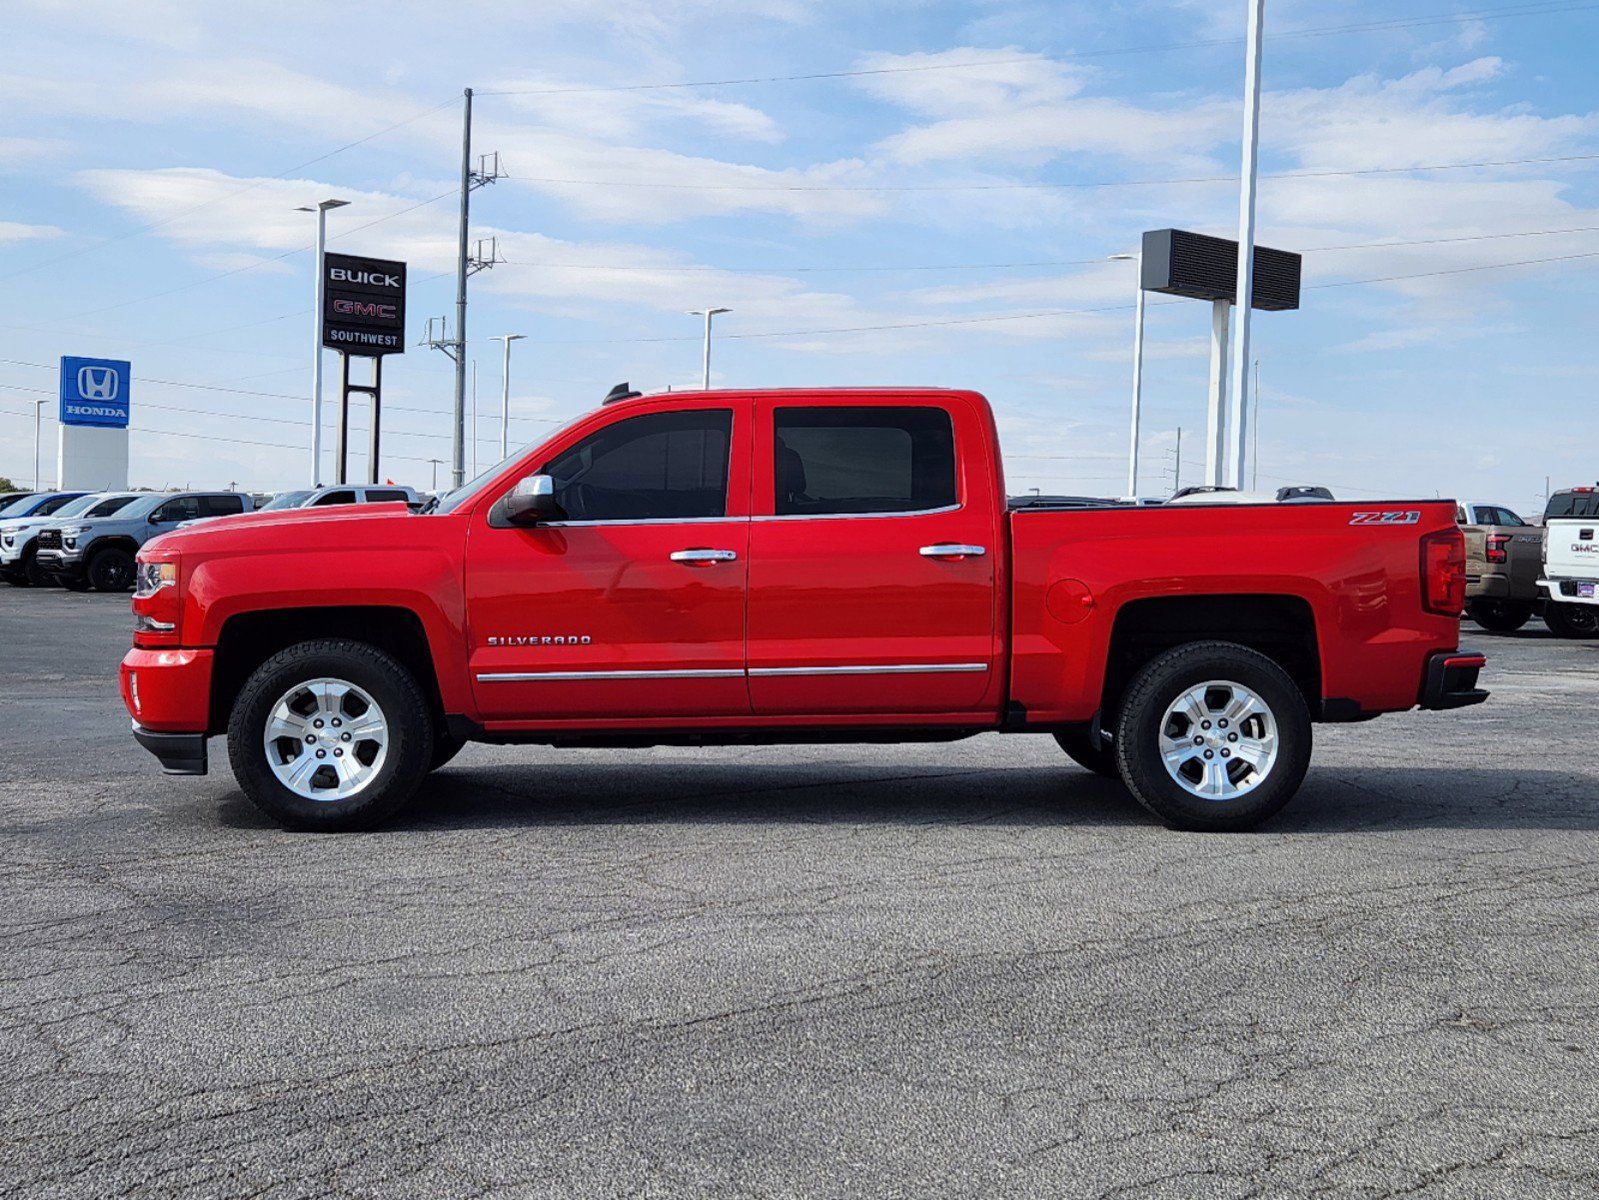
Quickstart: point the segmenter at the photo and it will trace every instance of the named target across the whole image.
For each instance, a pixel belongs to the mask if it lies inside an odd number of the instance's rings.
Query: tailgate
[[[1545,535],[1545,566],[1547,576],[1555,578],[1599,578],[1599,522],[1599,518],[1559,519],[1548,522]]]

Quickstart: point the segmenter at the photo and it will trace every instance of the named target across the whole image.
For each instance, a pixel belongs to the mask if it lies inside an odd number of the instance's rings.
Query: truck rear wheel
[[[1588,639],[1599,636],[1599,605],[1586,605],[1551,601],[1545,605],[1544,620],[1549,629],[1559,637],[1577,639]]]
[[[1137,800],[1172,828],[1199,831],[1236,831],[1254,827],[1278,812],[1298,790],[1309,764],[1312,740],[1309,713],[1302,693],[1283,669],[1266,656],[1236,644],[1214,641],[1185,644],[1159,655],[1134,677],[1118,713],[1114,746],[1122,778]]]
[[[350,640],[330,639],[299,643],[271,657],[249,677],[234,704],[228,727],[229,757],[237,782],[256,806],[275,821],[294,830],[339,831],[370,828],[394,814],[412,797],[434,759],[434,731],[429,706],[414,677],[396,659],[376,647]]]
[[[1533,604],[1523,602],[1489,599],[1468,601],[1466,614],[1477,624],[1487,630],[1497,632],[1512,632],[1519,629],[1529,621],[1533,614]]]
[[[1087,728],[1083,727],[1057,731],[1053,735],[1058,744],[1072,760],[1089,771],[1111,778],[1119,778],[1114,750],[1108,746],[1096,745]]]

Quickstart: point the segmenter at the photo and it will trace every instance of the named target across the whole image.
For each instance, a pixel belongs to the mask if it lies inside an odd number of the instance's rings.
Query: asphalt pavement
[[[1114,785],[1073,767],[1048,738],[993,735],[944,746],[595,751],[468,747],[402,820],[374,834],[323,836],[280,832],[243,800],[215,742],[209,778],[168,779],[130,739],[114,676],[132,626],[125,597],[0,590],[0,1197],[919,1197],[1594,1197],[1599,1182],[1599,643],[1556,642],[1537,623],[1514,637],[1467,631],[1490,656],[1483,707],[1318,729],[1316,759],[1300,797],[1265,830],[1240,835],[1178,835],[1155,824]]]

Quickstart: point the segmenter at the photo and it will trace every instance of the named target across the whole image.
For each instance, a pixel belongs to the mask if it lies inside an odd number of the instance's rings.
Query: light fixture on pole
[[[712,327],[712,318],[717,315],[733,311],[726,307],[716,307],[703,310],[690,310],[688,315],[704,316],[704,331],[702,377],[702,390],[710,390],[711,333]]]
[[[1135,263],[1136,290],[1131,412],[1127,494],[1129,499],[1136,499],[1138,492],[1138,475],[1141,411],[1141,383],[1143,348],[1145,325],[1145,296],[1142,278],[1142,252],[1134,253],[1122,253],[1109,256],[1107,261],[1130,261]]]
[[[1245,101],[1242,151],[1236,297],[1239,319],[1233,346],[1233,381],[1232,411],[1227,434],[1229,443],[1228,474],[1231,487],[1244,489],[1249,413],[1248,407],[1251,317],[1254,299],[1254,265],[1262,47],[1262,29],[1265,0],[1249,0],[1249,16],[1246,46]]]
[[[501,428],[500,451],[502,460],[509,456],[508,424],[509,420],[510,378],[510,363],[511,343],[516,340],[524,340],[527,335],[515,334],[493,336],[490,340],[498,340],[503,343]]]
[[[43,491],[40,463],[41,451],[41,437],[42,411],[48,400],[35,400],[35,426],[34,449],[34,491]]]
[[[312,465],[311,482],[313,487],[321,487],[322,417],[323,411],[323,382],[321,333],[324,314],[326,215],[329,210],[348,205],[348,201],[330,198],[321,201],[315,206],[300,206],[296,211],[317,213],[317,235],[315,255],[315,273],[313,325],[312,423],[311,446]]]

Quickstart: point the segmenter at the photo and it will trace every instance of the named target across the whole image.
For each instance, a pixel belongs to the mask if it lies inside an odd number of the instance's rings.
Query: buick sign
[[[325,255],[324,302],[322,317],[322,345],[351,355],[374,356],[405,352],[405,293],[406,263],[330,253]]]
[[[125,429],[129,422],[129,395],[131,380],[131,365],[128,361],[65,356],[60,359],[60,422],[64,425],[90,426]]]

